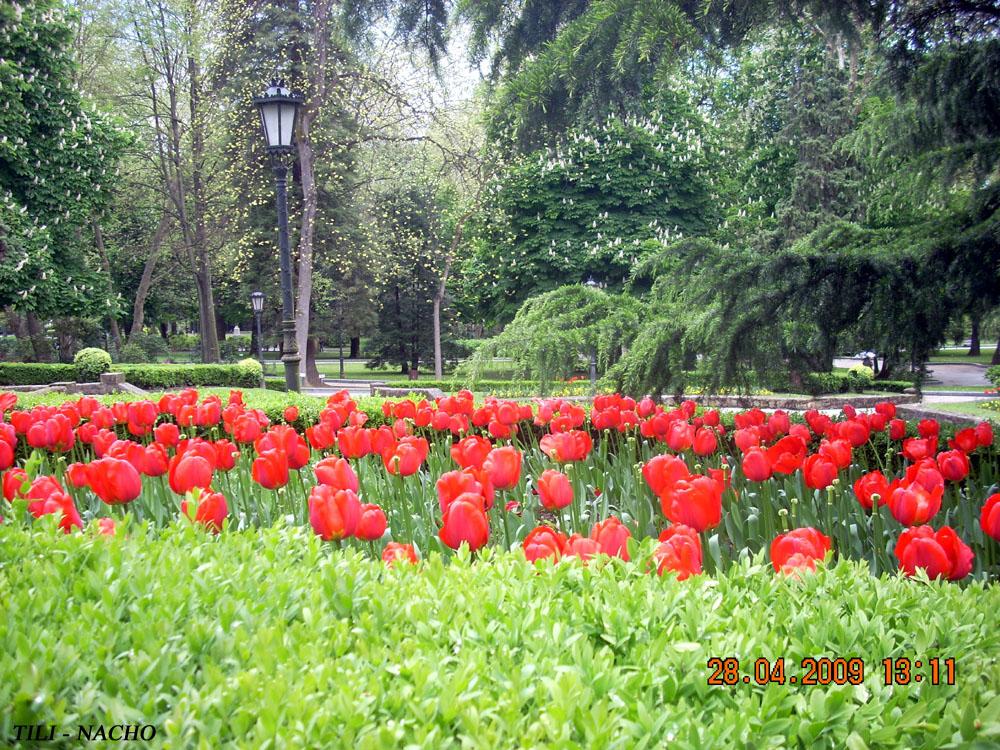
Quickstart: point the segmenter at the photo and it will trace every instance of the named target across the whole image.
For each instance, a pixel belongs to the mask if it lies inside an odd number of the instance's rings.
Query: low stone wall
[[[897,409],[897,416],[903,419],[912,420],[919,420],[927,418],[959,426],[973,426],[984,420],[973,416],[954,412],[938,410],[921,406],[902,406]]]
[[[689,399],[701,405],[727,408],[751,408],[793,410],[797,411],[838,409],[847,404],[859,409],[873,408],[877,403],[890,402],[897,404],[911,404],[920,402],[920,396],[913,394],[887,394],[863,395],[840,394],[816,397],[806,396],[725,395],[696,395],[686,396],[679,400]]]
[[[371,396],[392,397],[403,397],[413,394],[417,394],[422,395],[431,400],[438,398],[442,398],[448,395],[438,388],[404,387],[391,387],[382,383],[370,383],[370,390]]]

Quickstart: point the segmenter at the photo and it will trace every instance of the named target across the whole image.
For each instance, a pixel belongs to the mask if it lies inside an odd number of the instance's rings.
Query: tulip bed
[[[586,405],[561,399],[475,401],[467,391],[435,401],[353,401],[345,391],[323,402],[294,395],[189,390],[148,400],[42,398],[31,403],[0,393],[0,595],[6,615],[0,622],[0,738],[15,725],[139,720],[159,726],[159,740],[210,747],[230,741],[258,746],[276,738],[295,746],[635,746],[744,744],[854,747],[943,746],[1000,735],[997,607],[1000,465],[990,423],[958,431],[930,420],[906,424],[887,401],[868,414],[721,413],[605,395]],[[804,657],[863,659],[865,678],[856,685],[708,685],[707,659],[732,656],[746,661],[784,658],[790,675]],[[956,684],[885,686],[882,658],[956,658]]]

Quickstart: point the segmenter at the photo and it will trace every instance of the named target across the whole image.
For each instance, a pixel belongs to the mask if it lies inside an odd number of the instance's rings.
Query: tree
[[[75,71],[71,53],[72,31],[69,19],[57,2],[43,1],[22,6],[11,2],[0,3],[0,88],[6,93],[0,123],[0,306],[24,312],[38,359],[45,355],[39,318],[100,313],[116,302],[107,293],[107,278],[82,239],[91,235],[93,217],[101,213],[110,197],[117,159],[128,142],[126,135],[88,106],[74,87]]]
[[[462,277],[466,307],[489,323],[508,321],[527,297],[562,286],[567,280],[585,281],[590,276],[619,290],[646,249],[645,240],[703,234],[715,227],[717,214],[709,130],[682,94],[660,97],[661,106],[646,118],[610,118],[601,126],[572,131],[557,146],[523,155],[505,167],[485,193],[482,213],[476,218]]]

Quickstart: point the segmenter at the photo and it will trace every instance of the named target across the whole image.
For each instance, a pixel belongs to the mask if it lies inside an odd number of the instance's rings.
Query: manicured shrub
[[[76,367],[71,364],[29,363],[16,362],[18,363],[0,363],[0,386],[42,385],[57,382],[76,381]]]
[[[110,371],[113,363],[110,354],[101,348],[84,348],[77,352],[74,358],[74,365],[76,372],[76,381],[81,382],[94,382],[99,380],[101,374]]]
[[[1000,607],[1000,587],[974,582],[967,587],[872,576],[864,564],[843,562],[796,579],[773,573],[765,560],[745,560],[723,576],[650,576],[648,549],[629,564],[618,560],[530,565],[519,552],[397,565],[393,569],[322,541],[309,530],[282,526],[214,536],[180,520],[159,534],[133,523],[111,538],[0,526],[0,589],[5,596],[4,641],[10,644],[0,661],[0,736],[13,738],[16,724],[75,726],[110,722],[107,705],[127,721],[154,724],[158,732],[150,747],[191,745],[198,734],[211,733],[211,745],[257,747],[279,740],[290,747],[609,747],[615,737],[643,738],[649,747],[993,747],[1000,735],[1000,677],[994,661],[1000,645],[994,614]],[[865,674],[861,685],[755,684],[755,661],[784,659],[786,677],[803,680],[802,658],[862,659]],[[885,686],[883,658],[923,659],[923,684]],[[739,659],[738,685],[707,685],[712,657]],[[927,685],[930,656],[955,658],[957,684]]]

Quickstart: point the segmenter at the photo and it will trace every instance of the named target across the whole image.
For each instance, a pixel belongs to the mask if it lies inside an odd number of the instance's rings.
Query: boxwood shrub
[[[212,536],[181,520],[161,533],[123,524],[114,539],[90,533],[63,535],[41,522],[30,532],[13,523],[0,525],[0,583],[5,615],[0,624],[0,737],[12,738],[15,724],[51,725],[73,733],[80,724],[151,723],[157,735],[146,747],[238,746],[483,748],[492,747],[711,747],[896,748],[995,747],[1000,738],[1000,630],[995,625],[1000,586],[873,577],[865,564],[844,562],[798,579],[778,575],[759,559],[746,560],[721,577],[698,576],[683,582],[645,573],[646,560],[528,565],[518,552],[427,559],[418,566],[388,569],[350,549],[323,543],[306,529],[281,527]],[[802,658],[863,659],[864,679],[860,685],[755,684],[754,661],[784,659],[786,678],[803,679]],[[923,661],[924,682],[886,686],[881,661],[888,657]],[[738,658],[738,685],[709,685],[709,658]],[[927,658],[955,658],[956,684],[929,685]]]
[[[74,358],[74,364],[76,371],[76,381],[81,382],[97,382],[102,374],[109,371],[112,366],[112,359],[108,352],[99,348],[84,348],[77,352]]]

